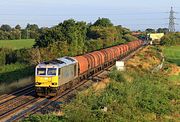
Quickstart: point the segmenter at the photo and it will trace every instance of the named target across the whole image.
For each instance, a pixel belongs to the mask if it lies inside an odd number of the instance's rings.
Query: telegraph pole
[[[174,12],[173,7],[171,7],[171,9],[169,17],[169,31],[171,32],[175,32],[175,20],[176,18],[174,16],[175,10]]]

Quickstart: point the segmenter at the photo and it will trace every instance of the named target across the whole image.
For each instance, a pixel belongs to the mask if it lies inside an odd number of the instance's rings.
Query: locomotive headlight
[[[41,85],[42,84],[38,82],[34,83],[37,85]]]
[[[57,83],[52,83],[52,85],[57,85]]]

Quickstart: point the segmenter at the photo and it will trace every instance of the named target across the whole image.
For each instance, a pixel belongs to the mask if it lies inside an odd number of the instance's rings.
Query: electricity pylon
[[[169,31],[171,32],[175,32],[175,20],[176,18],[174,16],[175,10],[174,12],[173,7],[171,7],[171,9],[169,19]]]

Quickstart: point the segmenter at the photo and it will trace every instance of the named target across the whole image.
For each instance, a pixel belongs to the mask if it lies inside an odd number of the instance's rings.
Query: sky
[[[55,25],[68,19],[72,18],[78,21],[84,21],[88,23],[91,22],[91,23],[95,22],[99,18],[109,18],[113,24],[117,25],[121,25],[128,28],[132,30],[143,30],[147,28],[154,28],[156,29],[160,27],[168,27],[168,22],[169,12],[172,5],[175,11],[179,13],[175,14],[176,18],[180,18],[180,4],[180,0],[0,0],[0,25],[4,24],[8,24],[12,26],[19,24],[24,28],[28,23],[33,24],[38,24],[41,28],[46,26],[50,27]],[[175,20],[179,25],[176,25],[176,30],[180,31],[180,24],[180,19]]]

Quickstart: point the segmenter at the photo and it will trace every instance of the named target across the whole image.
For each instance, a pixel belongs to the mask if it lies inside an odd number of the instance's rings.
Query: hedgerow
[[[12,82],[16,82],[20,79],[30,76],[32,76],[34,73],[34,67],[32,66],[27,65],[27,64],[16,63],[14,64],[6,65],[4,66],[0,66],[0,83],[8,84]]]

